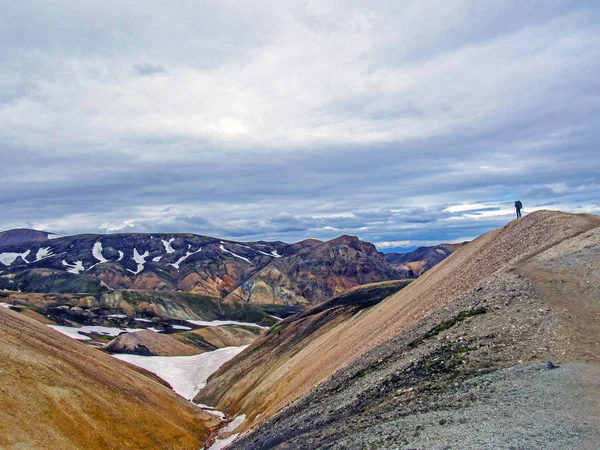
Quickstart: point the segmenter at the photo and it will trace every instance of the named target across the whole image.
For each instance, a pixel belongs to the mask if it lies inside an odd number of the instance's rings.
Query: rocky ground
[[[450,303],[363,355],[230,447],[235,449],[298,448],[557,448],[596,448],[600,438],[600,341],[600,276],[600,229],[593,229],[514,261]],[[542,305],[550,308],[551,348],[554,362],[559,368],[547,371]]]

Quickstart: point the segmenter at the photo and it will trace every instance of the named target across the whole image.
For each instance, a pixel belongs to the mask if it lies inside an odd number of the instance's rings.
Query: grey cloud
[[[533,187],[528,191],[527,196],[533,198],[551,198],[556,195],[556,193],[552,188],[548,187]]]
[[[441,1],[434,8],[388,1],[361,5],[250,1],[243,8],[235,2],[179,2],[177,6],[128,2],[65,2],[62,9],[48,3],[29,1],[7,6],[0,20],[0,54],[7,63],[0,68],[0,202],[4,207],[0,227],[43,226],[61,233],[126,230],[191,232],[241,239],[279,239],[290,242],[312,237],[327,239],[346,232],[373,241],[443,241],[472,238],[511,219],[512,200],[520,197],[527,209],[548,206],[575,211],[597,212],[600,183],[598,92],[600,7],[550,1],[541,6],[525,3]],[[447,208],[463,204],[481,204],[466,212],[450,212]]]
[[[136,73],[141,76],[148,76],[160,74],[166,74],[167,72],[164,66],[158,64],[146,63],[141,64],[137,64],[133,66]]]

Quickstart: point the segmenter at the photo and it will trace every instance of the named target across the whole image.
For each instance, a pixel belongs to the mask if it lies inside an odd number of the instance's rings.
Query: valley
[[[305,249],[293,254],[303,261],[319,260],[318,267],[306,271],[283,264],[286,248],[276,250],[280,257],[218,297],[174,290],[110,289],[94,293],[66,293],[1,291],[3,332],[13,320],[27,321],[36,340],[76,348],[70,351],[99,353],[99,361],[125,360],[144,376],[159,377],[173,389],[168,395],[186,399],[203,419],[195,425],[205,431],[196,433],[198,448],[267,449],[340,448],[442,448],[506,448],[532,446],[590,448],[598,440],[600,384],[599,342],[600,330],[600,217],[540,210],[453,249],[443,260],[423,264],[425,255],[441,255],[437,247],[415,251],[413,268],[431,266],[416,279],[389,279],[386,270],[377,282],[356,273],[354,285],[333,281],[335,295],[318,302],[325,294],[319,284],[306,283],[300,273],[312,273],[310,279],[329,277],[328,273],[351,275],[353,268],[379,264],[381,255],[350,237],[328,242],[331,261],[326,261],[318,243],[309,243],[315,255]],[[279,273],[296,273],[296,287],[301,286],[305,301],[255,302],[250,298],[265,300],[258,285],[282,279],[272,275],[277,266]],[[547,370],[543,308],[550,310],[551,355],[557,370]],[[23,427],[22,439],[34,439],[38,431]],[[337,266],[343,257],[354,262],[343,270]],[[72,431],[59,430],[55,440],[66,439]],[[24,356],[38,348],[34,342],[20,353]],[[172,240],[162,247],[170,253]],[[45,386],[42,374],[36,385]]]

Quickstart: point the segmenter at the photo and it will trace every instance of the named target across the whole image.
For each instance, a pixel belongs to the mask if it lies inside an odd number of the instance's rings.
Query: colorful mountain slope
[[[95,349],[90,348],[18,313],[0,307],[0,428],[0,448],[70,449],[107,449],[172,448],[197,450],[219,421],[213,415],[205,413],[178,396],[153,375],[137,369]]]

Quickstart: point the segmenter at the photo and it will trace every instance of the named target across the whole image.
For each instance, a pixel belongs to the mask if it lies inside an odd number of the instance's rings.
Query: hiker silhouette
[[[515,201],[516,214],[517,218],[520,218],[521,216],[521,210],[523,206],[520,200],[516,200],[518,201]]]

